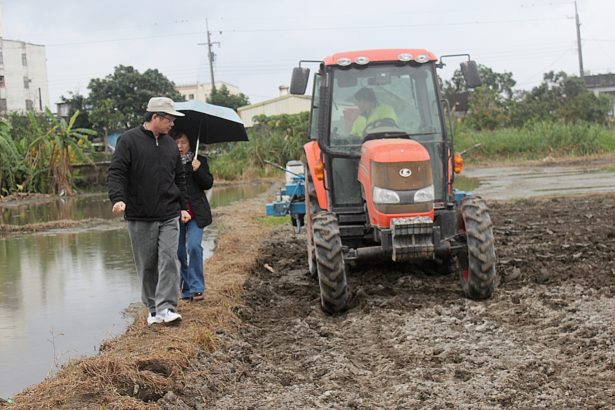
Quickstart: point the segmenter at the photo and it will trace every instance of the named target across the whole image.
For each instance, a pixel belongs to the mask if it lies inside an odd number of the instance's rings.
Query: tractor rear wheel
[[[461,233],[465,232],[467,250],[458,256],[461,284],[466,297],[477,300],[490,298],[495,288],[496,276],[495,264],[496,260],[492,224],[486,203],[479,197],[468,197],[461,202],[459,223]]]
[[[329,212],[322,211],[312,216],[314,249],[317,267],[321,298],[322,309],[329,314],[339,313],[346,309],[347,305],[347,286],[341,239],[336,216]]]
[[[318,201],[313,181],[309,169],[305,165],[306,173],[306,193],[305,197],[306,217],[307,244],[309,273],[312,278],[317,279],[317,268],[313,237],[312,218],[315,214],[321,210]]]

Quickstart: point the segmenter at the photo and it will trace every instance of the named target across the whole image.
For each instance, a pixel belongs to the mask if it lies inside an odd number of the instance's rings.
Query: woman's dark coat
[[[197,171],[193,171],[191,161],[185,164],[186,183],[188,200],[191,206],[193,214],[193,218],[200,228],[210,225],[212,221],[212,215],[210,205],[206,197],[204,190],[210,189],[213,185],[214,179],[209,169],[207,160],[204,156],[198,155],[197,158],[201,164]]]

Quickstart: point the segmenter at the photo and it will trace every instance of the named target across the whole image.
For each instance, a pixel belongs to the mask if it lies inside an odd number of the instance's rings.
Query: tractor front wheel
[[[341,239],[337,219],[333,213],[321,211],[312,216],[313,236],[314,250],[317,267],[321,298],[322,309],[329,314],[339,313],[346,309],[348,297],[347,292],[347,286]]]
[[[461,202],[460,209],[459,228],[461,232],[465,234],[467,249],[458,258],[461,284],[466,297],[477,300],[490,298],[495,288],[496,278],[496,272],[495,268],[496,260],[492,224],[486,203],[481,198],[473,197],[468,197]]]
[[[306,193],[305,197],[306,217],[307,242],[308,260],[308,267],[310,276],[315,279],[317,278],[317,267],[314,247],[312,221],[313,216],[321,210],[319,206],[316,192],[310,171],[305,164],[306,184]]]

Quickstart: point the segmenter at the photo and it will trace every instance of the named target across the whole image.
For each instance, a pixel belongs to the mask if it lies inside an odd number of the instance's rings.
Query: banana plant
[[[23,161],[23,157],[20,157],[17,144],[16,143],[11,136],[10,131],[11,127],[9,122],[4,119],[0,119],[0,195],[11,193],[17,188],[17,171]]]
[[[83,128],[73,128],[80,111],[75,112],[68,122],[64,118],[57,119],[48,108],[45,112],[50,126],[44,130],[41,126],[36,126],[36,135],[28,148],[27,161],[34,173],[47,172],[48,187],[52,188],[55,194],[73,196],[73,185],[71,156],[82,162],[92,162],[85,154],[91,147],[88,137],[96,135],[95,131]]]

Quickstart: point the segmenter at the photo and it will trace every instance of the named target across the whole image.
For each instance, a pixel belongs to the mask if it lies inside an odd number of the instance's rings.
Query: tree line
[[[72,164],[98,159],[92,141],[104,139],[110,132],[128,129],[142,123],[147,101],[153,96],[164,95],[181,102],[184,98],[175,89],[175,85],[156,69],[150,69],[141,73],[132,67],[119,65],[108,77],[90,80],[87,97],[72,93],[60,99],[71,106],[69,118],[58,118],[48,110],[42,114],[11,114],[0,120],[0,196],[18,192],[62,193],[70,195],[73,191],[76,176],[72,171]],[[484,84],[475,90],[467,90],[460,71],[456,71],[450,80],[442,82],[443,95],[453,102],[461,95],[466,95],[468,102],[467,112],[456,120],[458,150],[480,141],[487,156],[518,152],[523,149],[542,153],[557,149],[576,155],[599,152],[606,147],[615,151],[615,138],[609,125],[612,100],[608,95],[595,95],[587,89],[580,78],[561,72],[546,72],[541,84],[528,91],[515,91],[516,82],[510,72],[499,73],[486,66],[479,66]],[[307,141],[308,113],[254,117],[255,126],[248,130],[249,142],[217,144],[211,152],[211,168],[218,178],[228,179],[249,178],[277,172],[266,166],[265,159],[283,165],[289,160],[302,158],[302,145]],[[244,94],[232,95],[223,85],[209,96],[208,102],[236,109],[250,102]]]
[[[73,92],[59,99],[70,107],[67,118],[59,118],[48,109],[41,113],[11,113],[0,119],[0,196],[21,192],[52,193],[72,196],[77,176],[73,171],[72,165],[76,163],[87,163],[104,157],[104,153],[97,153],[94,148],[94,141],[102,141],[102,146],[106,147],[108,134],[115,131],[122,131],[139,125],[143,119],[148,100],[155,96],[167,96],[177,101],[184,101],[183,96],[175,90],[175,85],[156,69],[149,69],[141,73],[133,67],[120,65],[110,74],[103,78],[92,79],[88,85],[88,97]],[[233,95],[223,86],[210,94],[208,102],[233,108],[249,104],[249,99],[243,94]]]
[[[444,83],[443,92],[445,97],[451,100],[460,95],[467,95],[469,103],[467,114],[463,120],[469,127],[478,130],[512,127],[519,128],[536,121],[549,121],[562,122],[570,124],[582,122],[586,122],[607,125],[609,121],[609,115],[613,110],[613,101],[611,96],[607,94],[596,95],[586,87],[581,77],[569,75],[562,71],[558,72],[551,71],[544,74],[542,83],[528,91],[514,91],[516,82],[510,72],[497,73],[488,67],[481,65],[479,69],[484,85],[470,92],[465,85],[461,72],[456,70],[451,80]]]

